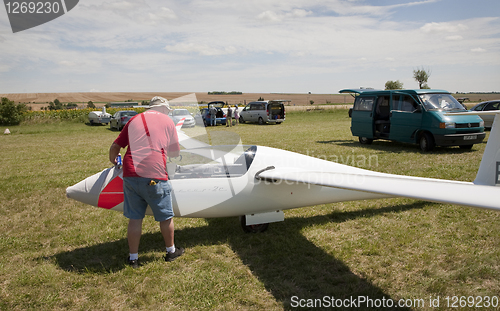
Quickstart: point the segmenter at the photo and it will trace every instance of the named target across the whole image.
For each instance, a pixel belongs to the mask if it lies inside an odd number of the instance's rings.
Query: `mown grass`
[[[284,222],[272,224],[267,232],[260,234],[243,234],[237,218],[217,219],[176,219],[176,243],[186,248],[186,255],[171,263],[163,262],[162,238],[152,217],[146,217],[140,249],[143,266],[135,271],[124,264],[127,255],[126,220],[121,214],[90,207],[65,198],[65,188],[109,166],[107,156],[109,146],[118,134],[104,126],[89,126],[81,123],[58,122],[46,124],[24,125],[9,128],[12,134],[0,136],[0,230],[0,249],[3,259],[0,263],[0,310],[150,310],[292,310],[292,296],[303,298],[366,296],[371,298],[424,299],[426,310],[446,309],[445,296],[497,296],[500,291],[500,213],[491,211],[400,198],[319,205],[286,211]],[[287,113],[287,120],[281,125],[244,124],[230,129],[223,127],[209,128],[210,140],[217,143],[230,139],[231,133],[242,138],[243,143],[272,146],[381,172],[470,181],[474,179],[485,145],[476,145],[470,152],[454,148],[439,148],[433,153],[421,153],[417,146],[379,141],[370,146],[362,146],[350,134],[347,110]],[[440,308],[430,308],[428,301],[440,296]]]

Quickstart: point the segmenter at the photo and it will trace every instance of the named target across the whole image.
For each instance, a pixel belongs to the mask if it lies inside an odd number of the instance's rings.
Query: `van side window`
[[[410,95],[396,94],[394,95],[393,96],[393,110],[395,110],[407,112],[413,112],[418,109],[418,104]]]
[[[253,104],[250,106],[250,110],[264,110],[264,105],[262,104]]]
[[[353,108],[353,110],[358,111],[372,111],[373,106],[375,99],[375,97],[365,97],[357,96]]]

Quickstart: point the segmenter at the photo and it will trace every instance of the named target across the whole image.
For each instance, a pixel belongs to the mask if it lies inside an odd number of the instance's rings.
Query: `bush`
[[[27,109],[25,104],[19,104],[15,105],[15,103],[7,98],[3,97],[2,96],[0,106],[0,125],[17,125],[21,122],[23,114]]]

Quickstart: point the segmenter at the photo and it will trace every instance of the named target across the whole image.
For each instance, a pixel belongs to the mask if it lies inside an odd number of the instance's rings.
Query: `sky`
[[[373,87],[383,89],[387,81],[400,80],[406,89],[419,88],[413,77],[413,70],[423,69],[430,73],[429,87],[454,92],[481,92],[500,91],[500,0],[258,0],[252,1],[202,0],[169,1],[81,0],[74,8],[62,16],[39,26],[12,34],[6,7],[0,8],[0,93],[97,92],[179,92],[237,91],[248,93],[305,93],[334,94],[345,88]]]

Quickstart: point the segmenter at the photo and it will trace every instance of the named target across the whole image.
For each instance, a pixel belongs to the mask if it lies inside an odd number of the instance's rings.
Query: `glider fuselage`
[[[285,168],[300,171],[332,171],[342,173],[361,173],[374,175],[381,174],[308,156],[291,152],[263,146],[257,146],[254,158],[245,174],[235,177],[203,178],[194,178],[178,179],[175,174],[171,180],[174,196],[174,211],[177,217],[199,217],[203,218],[218,217],[227,217],[269,212],[328,203],[357,200],[383,198],[388,196],[378,194],[319,186],[306,183],[264,179],[259,178],[259,173],[268,169],[279,168]],[[346,180],[346,182],[362,182],[362,180]]]

